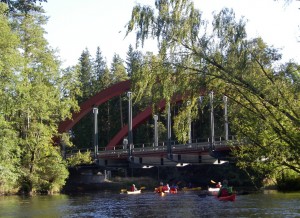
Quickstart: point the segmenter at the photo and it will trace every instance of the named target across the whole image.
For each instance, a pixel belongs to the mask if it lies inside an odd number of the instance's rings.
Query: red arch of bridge
[[[98,93],[80,105],[80,112],[72,114],[72,119],[69,119],[60,123],[58,130],[61,133],[69,131],[77,122],[93,109],[93,107],[98,106],[104,103],[110,99],[119,95],[129,90],[130,90],[130,79],[116,84]],[[150,106],[133,118],[132,123],[132,128],[134,129],[142,123],[151,117],[152,113],[152,107]],[[128,124],[119,131],[109,143],[105,148],[109,150],[122,142],[123,138],[128,134]],[[165,100],[163,100],[157,105],[160,111],[165,108],[166,104]],[[182,100],[182,96],[177,96],[174,101],[178,102]]]
[[[98,106],[104,103],[110,99],[119,95],[129,90],[131,81],[130,80],[126,80],[113,85],[102,91],[98,93],[80,105],[80,111],[77,113],[73,113],[72,115],[72,119],[68,119],[60,123],[59,127],[58,128],[59,133],[67,132],[68,131],[81,119],[93,109],[93,107]]]

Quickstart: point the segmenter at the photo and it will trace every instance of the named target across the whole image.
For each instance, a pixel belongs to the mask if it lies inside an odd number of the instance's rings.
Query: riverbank
[[[216,183],[225,179],[229,181],[230,186],[232,186],[240,193],[246,193],[258,191],[257,187],[250,181],[247,175],[234,166],[229,164],[227,165],[204,165],[196,166],[174,167],[156,167],[145,169],[140,168],[118,169],[104,172],[103,169],[95,167],[79,167],[71,169],[69,178],[63,190],[64,193],[82,191],[107,190],[118,191],[122,189],[129,189],[132,184],[134,184],[138,187],[145,187],[145,190],[152,190],[159,185],[160,182],[171,185],[177,185],[181,189],[184,187],[201,187],[202,190],[207,190],[208,187],[214,187]]]

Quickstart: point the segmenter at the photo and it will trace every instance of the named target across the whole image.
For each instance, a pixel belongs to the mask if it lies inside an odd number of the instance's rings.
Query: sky
[[[58,50],[58,54],[63,62],[63,67],[76,65],[83,50],[88,49],[93,58],[95,56],[97,47],[99,47],[109,66],[114,54],[118,54],[124,61],[130,44],[135,46],[135,36],[133,32],[125,38],[126,31],[125,26],[130,19],[132,8],[138,3],[144,5],[153,4],[155,0],[48,0],[43,6],[49,19],[45,29],[47,33],[46,37],[51,47]],[[246,28],[249,39],[260,36],[270,46],[280,49],[283,55],[283,61],[293,60],[300,63],[300,1],[293,1],[287,5],[284,0],[194,0],[196,7],[202,11],[205,19],[211,20],[213,11],[218,12],[225,7],[233,9],[238,19],[242,17],[247,20]],[[144,48],[139,48],[139,50],[156,52],[156,45],[155,41],[146,41]]]

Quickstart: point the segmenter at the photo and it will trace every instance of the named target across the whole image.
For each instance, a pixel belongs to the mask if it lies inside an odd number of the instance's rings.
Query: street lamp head
[[[130,92],[127,92],[127,97],[131,97],[132,93],[133,92],[128,91]]]
[[[94,113],[98,113],[98,108],[96,107],[93,108],[93,113],[96,114]]]

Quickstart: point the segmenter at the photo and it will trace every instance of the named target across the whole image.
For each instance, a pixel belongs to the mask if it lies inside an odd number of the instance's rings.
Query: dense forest
[[[172,106],[173,139],[187,143],[189,131],[189,118],[192,118],[192,138],[208,138],[210,134],[209,119],[209,91],[214,91],[215,120],[216,124],[215,136],[224,136],[223,96],[227,96],[229,105],[230,134],[235,134],[242,144],[234,153],[237,160],[237,166],[244,170],[283,184],[288,180],[295,182],[299,181],[300,165],[300,120],[299,116],[300,108],[300,68],[298,64],[291,62],[279,64],[281,57],[279,51],[267,45],[262,38],[249,39],[245,30],[246,23],[243,19],[237,20],[232,10],[225,9],[214,15],[214,20],[211,27],[207,28],[207,22],[202,18],[201,13],[190,0],[155,1],[155,7],[138,5],[133,8],[131,18],[127,26],[127,33],[134,32],[137,38],[137,45],[141,47],[147,38],[157,38],[159,51],[157,55],[150,53],[144,53],[129,45],[126,60],[122,60],[119,55],[115,54],[109,67],[99,47],[93,56],[87,48],[78,55],[78,64],[64,69],[56,53],[47,42],[43,26],[48,22],[40,3],[47,1],[43,0],[21,1],[0,1],[0,152],[0,193],[33,192],[55,192],[60,191],[68,177],[68,166],[80,163],[73,159],[63,159],[59,140],[72,149],[93,148],[93,117],[92,113],[83,118],[69,133],[58,134],[58,126],[60,122],[71,117],[72,113],[79,110],[79,105],[97,93],[114,84],[128,79],[132,80],[133,106],[133,113],[137,114],[147,106],[153,105],[154,113],[158,112],[155,104],[164,98]],[[110,100],[99,107],[99,147],[104,147],[110,140],[128,121],[127,98],[125,94]],[[149,120],[133,132],[133,143],[153,143],[153,120]],[[166,140],[166,112],[159,112],[159,140]],[[181,104],[174,104],[171,99],[178,94],[185,96]],[[201,89],[204,98],[199,101]]]

